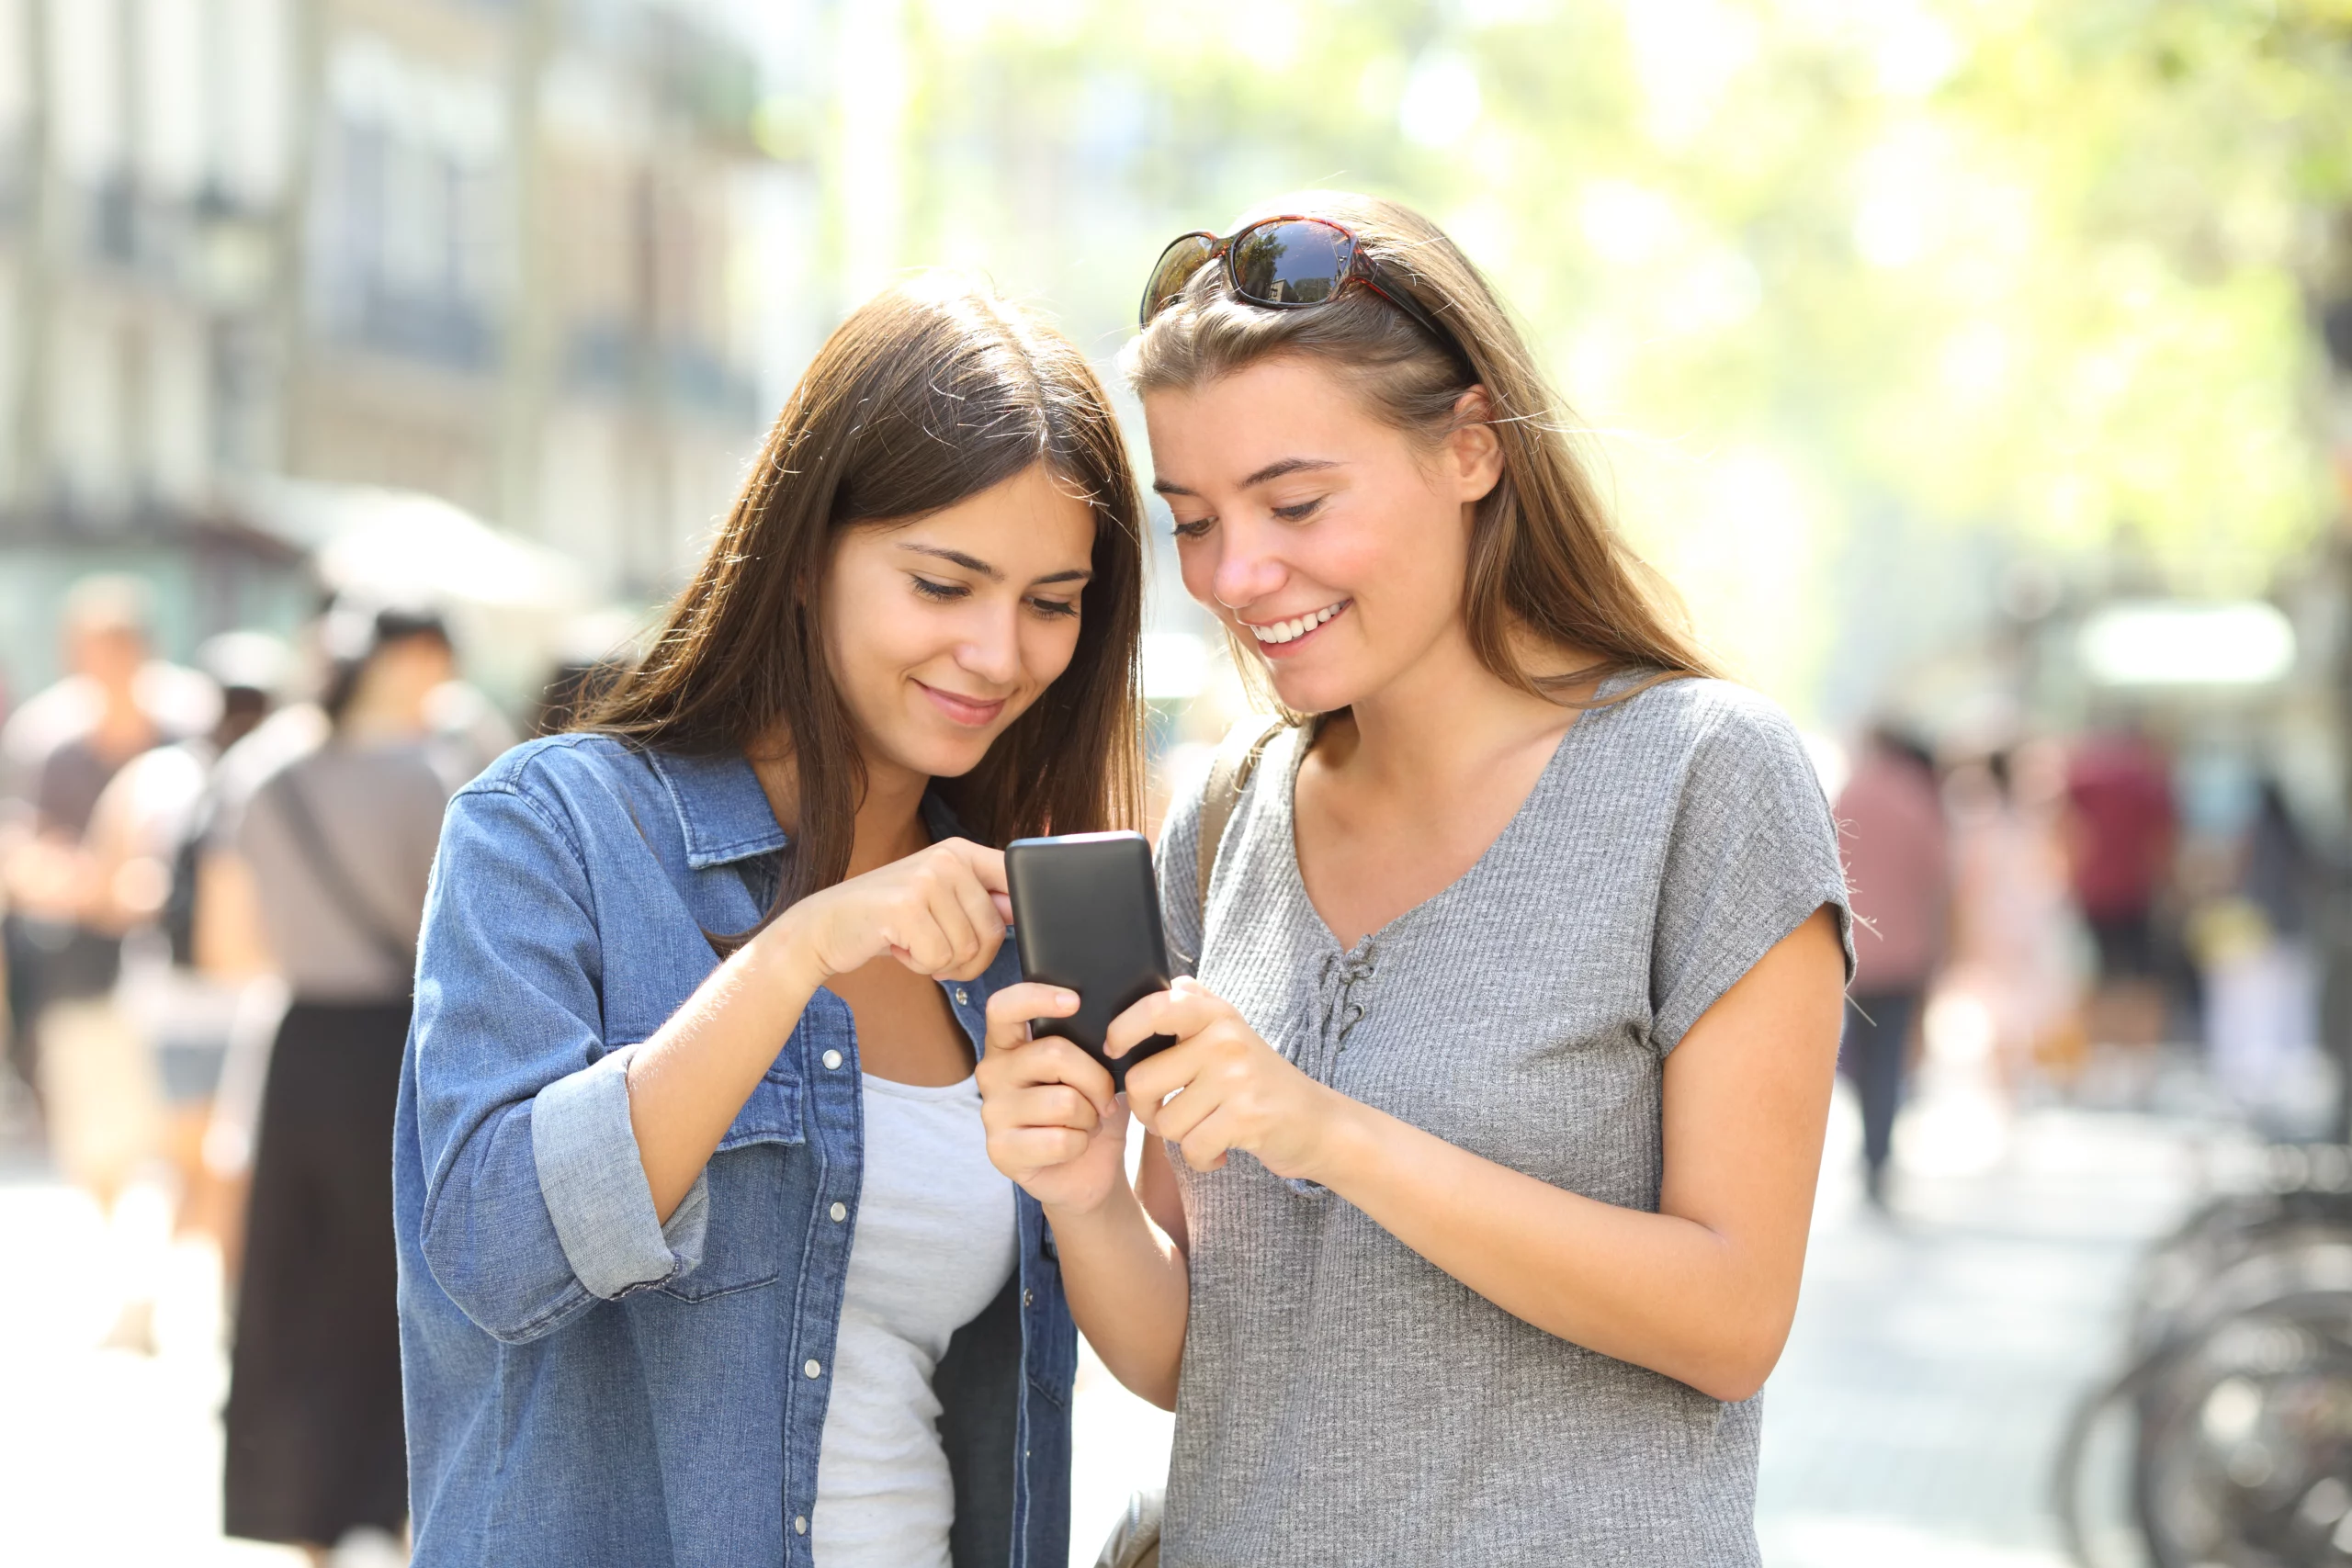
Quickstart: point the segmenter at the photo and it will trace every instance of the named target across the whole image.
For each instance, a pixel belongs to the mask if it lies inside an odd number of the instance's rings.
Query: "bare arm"
[[[196,967],[215,977],[242,981],[272,972],[277,967],[261,918],[259,895],[250,866],[232,851],[216,849],[206,852],[199,862],[193,937]]]
[[[799,901],[715,970],[658,1032],[639,1048],[628,1066],[630,1122],[658,1218],[665,1224],[688,1192],[814,995],[829,979],[888,953],[923,975],[971,980],[986,971],[1004,936],[1002,854],[959,840],[951,840]]]
[[[1476,1156],[1307,1078],[1261,1042],[1232,1010],[1191,981],[1139,1004],[1113,1027],[1114,1043],[1172,1032],[1181,1043],[1134,1067],[1128,1085],[1144,1118],[1178,1141],[1195,1168],[1215,1168],[1233,1147],[1250,1150],[1278,1175],[1316,1179],[1355,1204],[1413,1249],[1513,1315],[1586,1348],[1662,1372],[1719,1399],[1741,1400],[1755,1393],[1776,1362],[1793,1318],[1835,1060],[1842,992],[1842,958],[1832,915],[1824,909],[1807,919],[1709,1009],[1668,1058],[1664,1089],[1664,1177],[1656,1214],[1590,1200]]]
[[[1088,1213],[1048,1206],[1046,1213],[1056,1235],[1065,1290],[1074,1318],[1103,1362],[1124,1386],[1164,1410],[1175,1407],[1189,1306],[1189,1276],[1186,1258],[1177,1243],[1148,1210],[1144,1199],[1123,1179],[1115,1183],[1104,1204]],[[1150,1139],[1143,1151],[1146,1173],[1158,1165],[1172,1194],[1172,1182],[1156,1139]]]
[[[1075,1320],[1108,1369],[1126,1388],[1165,1409],[1174,1407],[1189,1303],[1182,1210],[1162,1147],[1157,1139],[1145,1140],[1138,1189],[1127,1181],[1124,1156],[1128,1115],[1113,1094],[1108,1073],[1068,1042],[1056,1037],[1029,1038],[1028,1021],[1073,1011],[1077,998],[1040,984],[1010,987],[990,998],[989,1048],[978,1070],[991,1160],[1042,1203],[1055,1235],[1066,1293]]]
[[[665,1224],[690,1190],[824,979],[786,927],[789,913],[720,964],[630,1061],[628,1073],[630,1122],[658,1217]]]

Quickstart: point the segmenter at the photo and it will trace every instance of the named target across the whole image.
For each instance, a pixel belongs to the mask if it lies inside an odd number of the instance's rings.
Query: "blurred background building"
[[[62,585],[92,568],[130,569],[156,581],[170,648],[240,625],[288,626],[307,606],[306,558],[341,529],[365,520],[373,490],[422,491],[556,552],[577,568],[571,608],[656,597],[732,487],[746,446],[772,413],[773,344],[752,254],[795,180],[753,138],[768,79],[742,38],[706,11],[639,0],[5,0],[0,12],[0,660],[20,693],[54,672],[53,606]],[[831,300],[794,301],[813,333]]]

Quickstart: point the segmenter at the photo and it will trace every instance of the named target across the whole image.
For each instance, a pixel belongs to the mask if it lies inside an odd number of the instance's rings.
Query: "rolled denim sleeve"
[[[451,801],[436,858],[422,935],[411,1046],[416,1105],[416,1159],[424,1178],[416,1246],[435,1281],[462,1312],[492,1337],[519,1344],[555,1331],[603,1298],[684,1273],[698,1264],[708,1200],[698,1189],[664,1227],[657,1224],[627,1114],[626,1053],[603,1038],[603,945],[584,861],[560,810],[512,782],[477,782]]]
[[[532,1124],[532,1146],[540,1191],[571,1269],[591,1294],[607,1299],[692,1269],[700,1261],[708,1214],[707,1177],[700,1174],[666,1224],[659,1221],[630,1122],[627,1069],[636,1046],[613,1051],[590,1066],[539,1091]]]

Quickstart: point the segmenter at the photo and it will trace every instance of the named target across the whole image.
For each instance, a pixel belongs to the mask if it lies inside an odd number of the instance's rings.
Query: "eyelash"
[[[1317,497],[1312,500],[1290,506],[1271,509],[1274,517],[1287,523],[1299,523],[1306,520],[1317,511],[1327,498]],[[1177,522],[1170,532],[1178,538],[1195,538],[1204,536],[1216,521],[1213,517],[1191,522]]]
[[[951,602],[969,597],[970,590],[964,585],[939,582],[915,575],[910,580],[916,592],[922,596],[935,602]],[[1080,613],[1077,602],[1033,597],[1025,601],[1035,612],[1047,618],[1076,617]]]

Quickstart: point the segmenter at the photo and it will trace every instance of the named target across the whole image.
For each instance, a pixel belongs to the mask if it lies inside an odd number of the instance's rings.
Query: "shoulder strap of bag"
[[[1284,728],[1286,721],[1277,716],[1252,715],[1237,724],[1219,746],[1207,774],[1200,810],[1197,852],[1197,903],[1204,915],[1211,879],[1223,835],[1268,743]]]
[[[276,780],[288,826],[331,901],[388,963],[406,977],[414,970],[415,955],[411,941],[396,934],[379,912],[367,901],[344,863],[335,854],[311,807],[295,768],[289,767]]]

